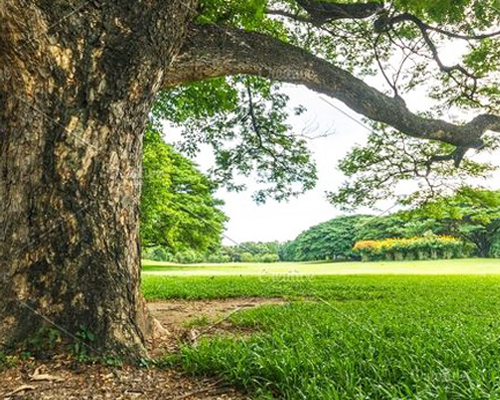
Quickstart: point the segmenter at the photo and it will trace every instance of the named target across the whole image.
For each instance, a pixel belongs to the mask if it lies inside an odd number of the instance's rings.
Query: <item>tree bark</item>
[[[85,2],[77,11],[66,1],[39,2],[8,0],[0,4],[0,295],[0,336],[3,342],[18,343],[34,334],[47,322],[73,335],[85,328],[97,337],[91,347],[122,356],[143,356],[148,317],[140,291],[140,251],[138,231],[138,203],[140,192],[142,133],[155,94],[163,85],[164,73],[181,46],[194,3],[183,0]]]

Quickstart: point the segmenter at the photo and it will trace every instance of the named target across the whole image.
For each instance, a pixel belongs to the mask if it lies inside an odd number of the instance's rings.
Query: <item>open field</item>
[[[300,274],[322,275],[341,274],[435,274],[456,274],[460,275],[481,274],[500,274],[500,259],[454,259],[456,260],[385,262],[350,262],[330,263],[306,262],[294,263],[290,262],[276,263],[239,263],[217,264],[193,264],[185,265],[143,260],[143,274],[178,275],[247,275]]]
[[[185,342],[179,353],[165,356],[167,363],[175,363],[189,373],[220,378],[245,390],[257,399],[323,400],[340,399],[421,399],[500,399],[500,276],[493,275],[500,264],[497,260],[461,260],[418,263],[362,264],[349,267],[341,264],[293,264],[310,275],[284,274],[249,276],[263,265],[218,266],[220,275],[206,276],[213,266],[204,266],[199,269],[201,276],[180,276],[183,267],[176,266],[171,277],[147,273],[143,275],[143,291],[148,300],[187,299],[219,299],[245,297],[285,298],[287,304],[272,304],[239,311],[227,317],[236,332],[247,332],[236,337],[233,332],[202,337],[195,347]],[[380,275],[346,275],[351,268],[380,268]],[[413,273],[435,275],[397,275],[395,271],[402,269],[406,271],[413,265],[419,269]],[[322,276],[320,270],[339,267],[339,275]],[[465,271],[478,272],[490,275],[456,275]],[[190,265],[188,275],[196,275],[195,269]],[[239,276],[229,276],[232,267]],[[285,270],[291,266],[277,265]],[[207,319],[198,318],[206,325]]]

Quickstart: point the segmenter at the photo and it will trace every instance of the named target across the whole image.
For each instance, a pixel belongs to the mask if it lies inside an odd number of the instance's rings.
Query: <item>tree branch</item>
[[[479,76],[474,75],[461,65],[446,66],[442,61],[436,46],[430,37],[429,32],[436,32],[448,37],[466,40],[479,40],[499,36],[500,31],[475,35],[463,35],[452,32],[427,24],[413,14],[405,13],[390,17],[383,4],[375,2],[347,4],[313,0],[295,0],[310,16],[309,18],[281,10],[268,10],[267,13],[284,16],[295,20],[299,22],[310,23],[318,27],[322,27],[327,23],[342,19],[364,19],[376,15],[380,15],[374,23],[375,31],[379,33],[388,32],[393,26],[403,22],[412,22],[418,27],[432,55],[440,70],[448,75],[458,86],[463,88],[465,97],[471,101],[475,101],[475,96],[477,89]],[[466,77],[463,83],[454,76],[453,71],[457,71]],[[386,77],[382,68],[384,76],[397,95],[397,88]],[[472,89],[468,84],[467,79],[472,79]]]
[[[277,15],[286,17],[294,20],[299,22],[310,23],[316,23],[313,19],[295,14],[282,10],[268,9],[267,11],[266,9],[266,14],[271,15]]]
[[[448,161],[454,161],[455,167],[459,168],[469,148],[465,147],[457,147],[454,151],[448,154],[439,155],[435,155],[431,157],[427,160],[425,164],[427,168],[427,177],[430,173],[433,164]]]
[[[458,64],[453,66],[445,66],[442,62],[440,58],[439,53],[435,45],[428,34],[429,26],[421,21],[417,18],[410,14],[406,14],[407,20],[411,20],[416,24],[419,29],[435,60],[439,67],[443,72],[450,73],[455,70],[457,70],[466,76],[472,79],[476,82],[478,78],[473,74],[468,71],[462,66]]]
[[[488,130],[500,132],[500,116],[489,114],[480,115],[463,125],[453,124],[443,120],[422,117],[411,112],[404,103],[397,98],[387,96],[346,71],[304,50],[263,34],[215,26],[193,26],[183,49],[172,65],[167,69],[165,77],[165,88],[171,88],[181,84],[213,77],[241,74],[255,75],[295,84],[301,84],[315,91],[340,100],[353,110],[373,120],[385,123],[412,137],[442,141],[459,147],[476,148],[483,146],[482,135]]]
[[[384,26],[390,26],[406,21],[412,22],[418,26],[420,30],[433,31],[452,38],[467,40],[482,40],[488,38],[495,37],[500,35],[500,31],[489,33],[474,35],[464,35],[458,34],[436,27],[430,25],[425,23],[413,14],[407,13],[403,13],[390,18],[385,20],[383,18],[379,19],[378,23],[381,29]]]
[[[451,37],[460,38],[477,39],[486,37],[490,37],[490,35],[479,35],[476,37],[469,37],[457,35],[438,28],[433,27],[425,23],[415,16],[408,13],[403,13],[391,18],[386,15],[380,16],[374,24],[375,30],[380,33],[387,32],[395,25],[402,22],[412,22],[417,26],[424,40],[440,70],[448,75],[459,87],[463,87],[464,93],[470,100],[474,100],[474,95],[475,95],[480,77],[475,75],[459,64],[451,66],[446,66],[441,59],[437,48],[430,36],[428,31],[434,31]],[[458,71],[467,78],[472,79],[473,85],[470,95],[466,95],[468,88],[467,82],[462,83],[453,75],[453,71]],[[493,33],[492,37],[499,33]]]
[[[358,3],[351,4],[341,3],[335,3],[327,1],[321,2],[314,0],[295,0],[311,17],[311,23],[320,24],[342,19],[363,19],[374,15],[384,8],[383,3],[378,2]]]

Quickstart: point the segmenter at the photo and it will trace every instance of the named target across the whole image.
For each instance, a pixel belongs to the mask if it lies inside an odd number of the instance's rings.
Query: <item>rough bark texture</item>
[[[138,203],[143,129],[154,95],[163,86],[164,72],[180,48],[193,4],[184,0],[83,2],[78,10],[68,1],[36,1],[7,0],[0,3],[0,294],[0,335],[2,342],[19,341],[34,333],[46,322],[41,315],[74,334],[84,326],[97,337],[92,346],[130,356],[143,355],[147,319],[140,291],[140,252],[138,232]]]
[[[400,98],[387,96],[346,71],[300,48],[261,34],[214,26],[192,26],[189,37],[180,54],[167,72],[166,81],[167,88],[183,83],[213,77],[235,74],[246,74],[257,75],[295,84],[302,84],[315,91],[337,99],[345,103],[350,108],[368,118],[388,124],[409,135],[418,138],[439,140],[461,147],[477,148],[483,145],[481,137],[488,130],[500,131],[500,117],[495,115],[480,115],[464,125],[457,125],[441,120],[423,117],[411,112]]]

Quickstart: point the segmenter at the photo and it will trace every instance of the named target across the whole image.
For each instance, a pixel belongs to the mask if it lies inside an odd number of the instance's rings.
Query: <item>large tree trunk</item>
[[[69,1],[38,2],[15,0],[0,2],[0,298],[0,337],[3,342],[16,342],[32,335],[49,320],[64,330],[74,334],[85,327],[96,336],[94,347],[128,356],[143,356],[147,319],[140,291],[140,252],[138,232],[138,202],[140,194],[140,166],[144,125],[155,94],[163,84],[163,73],[180,48],[193,5],[183,0],[83,2],[83,8],[74,11]]]

